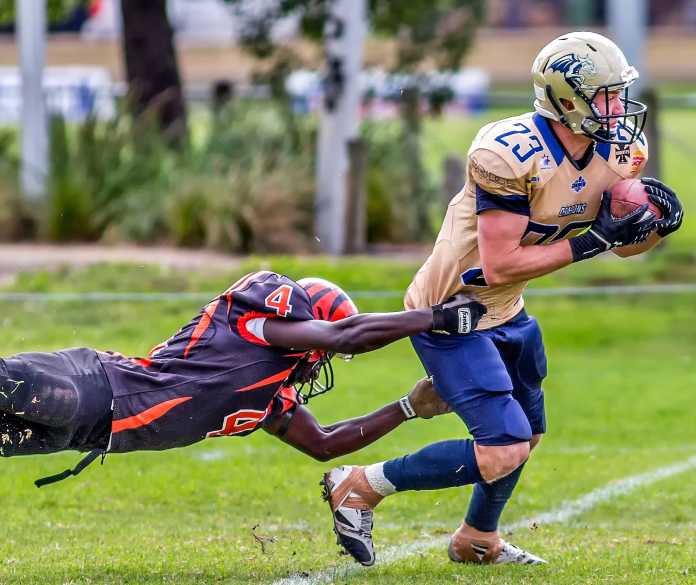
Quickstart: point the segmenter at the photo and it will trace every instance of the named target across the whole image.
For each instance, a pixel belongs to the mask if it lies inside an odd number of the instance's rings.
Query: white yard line
[[[696,469],[696,454],[686,460],[641,474],[614,481],[600,488],[596,489],[577,499],[563,502],[556,508],[532,517],[526,518],[501,527],[501,531],[505,532],[517,530],[535,524],[544,524],[565,523],[571,519],[591,510],[598,505],[629,493],[639,488],[650,485],[667,478]],[[378,565],[394,563],[410,556],[432,548],[445,546],[449,537],[433,537],[403,545],[389,547],[378,551]],[[307,576],[292,576],[274,581],[271,585],[321,585],[366,569],[356,564],[342,564],[342,565]]]

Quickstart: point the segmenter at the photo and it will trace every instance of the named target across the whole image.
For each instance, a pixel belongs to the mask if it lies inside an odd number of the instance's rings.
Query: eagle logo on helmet
[[[578,57],[576,54],[572,53],[560,57],[548,65],[549,70],[562,73],[569,84],[575,87],[579,87],[584,85],[585,77],[596,73],[596,67],[592,60],[588,57]]]

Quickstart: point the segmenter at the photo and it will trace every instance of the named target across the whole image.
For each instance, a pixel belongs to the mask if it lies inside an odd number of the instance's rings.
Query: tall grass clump
[[[52,140],[50,193],[42,223],[44,236],[53,241],[125,240],[146,243],[169,243],[185,246],[202,246],[234,252],[295,252],[309,249],[313,187],[313,133],[309,127],[303,134],[306,140],[289,140],[283,120],[274,107],[237,103],[216,114],[202,140],[173,149],[166,144],[155,127],[142,120],[135,121],[125,115],[108,122],[89,121],[78,127],[71,127],[60,119],[54,119],[51,126]]]

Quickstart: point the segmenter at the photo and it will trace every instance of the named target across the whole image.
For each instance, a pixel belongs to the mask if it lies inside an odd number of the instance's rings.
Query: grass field
[[[508,539],[549,559],[550,565],[539,568],[458,566],[447,561],[444,545],[424,549],[399,561],[355,572],[335,546],[326,505],[320,499],[318,481],[328,464],[314,462],[261,432],[247,438],[212,439],[183,450],[108,456],[103,467],[95,463],[80,476],[38,491],[31,481],[76,464],[78,453],[4,460],[0,488],[5,536],[0,543],[0,584],[267,583],[290,576],[319,574],[324,580],[295,578],[292,583],[328,582],[358,584],[449,583],[532,584],[687,584],[696,578],[696,467],[612,498],[564,522],[529,527],[525,521]],[[664,297],[532,298],[527,305],[543,325],[549,358],[549,376],[546,386],[549,432],[528,466],[503,520],[508,526],[630,477],[693,458],[696,453],[694,414],[696,319],[692,294]],[[1,303],[0,354],[83,345],[141,355],[180,326],[198,309],[197,302],[147,303]],[[421,372],[408,342],[401,343],[337,366],[337,390],[311,404],[320,421],[327,422],[363,413],[401,396]],[[400,494],[377,510],[375,534],[378,556],[413,542],[438,542],[456,527],[465,511],[470,489]],[[18,286],[30,290],[217,290],[235,275],[186,278],[171,272],[119,267],[102,267],[81,272],[25,277]],[[358,262],[340,264],[283,260],[273,264],[294,277],[317,271],[355,290],[401,288],[412,266]],[[465,428],[452,414],[435,420],[410,422],[368,449],[337,462],[366,463],[402,454],[435,440],[462,437]],[[399,299],[360,300],[361,310],[398,309]],[[255,534],[276,540],[262,547],[254,538]]]

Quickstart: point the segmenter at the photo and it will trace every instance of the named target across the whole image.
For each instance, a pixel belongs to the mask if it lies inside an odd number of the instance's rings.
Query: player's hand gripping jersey
[[[483,126],[473,141],[468,154],[467,180],[463,189],[451,201],[432,253],[416,275],[406,294],[405,305],[408,309],[428,307],[445,299],[458,292],[474,292],[489,310],[478,325],[480,330],[503,324],[523,308],[522,294],[528,282],[491,286],[485,282],[479,253],[477,232],[478,214],[486,210],[498,209],[530,217],[521,245],[542,245],[576,236],[591,225],[597,214],[603,193],[620,180],[637,176],[648,158],[648,146],[643,133],[633,144],[625,146],[599,143],[579,165],[570,158],[552,131],[548,120],[535,113],[529,113]],[[619,125],[616,133],[628,132]]]
[[[271,346],[263,339],[263,321],[269,318],[308,320],[314,318],[307,292],[294,281],[270,272],[258,272],[246,276],[203,308],[200,314],[167,341],[153,349],[147,359],[129,358],[116,354],[99,353],[113,391],[114,401],[110,452],[165,449],[188,445],[208,437],[248,434],[256,430],[267,416],[293,408],[298,400],[294,388],[283,385],[305,354]]]

